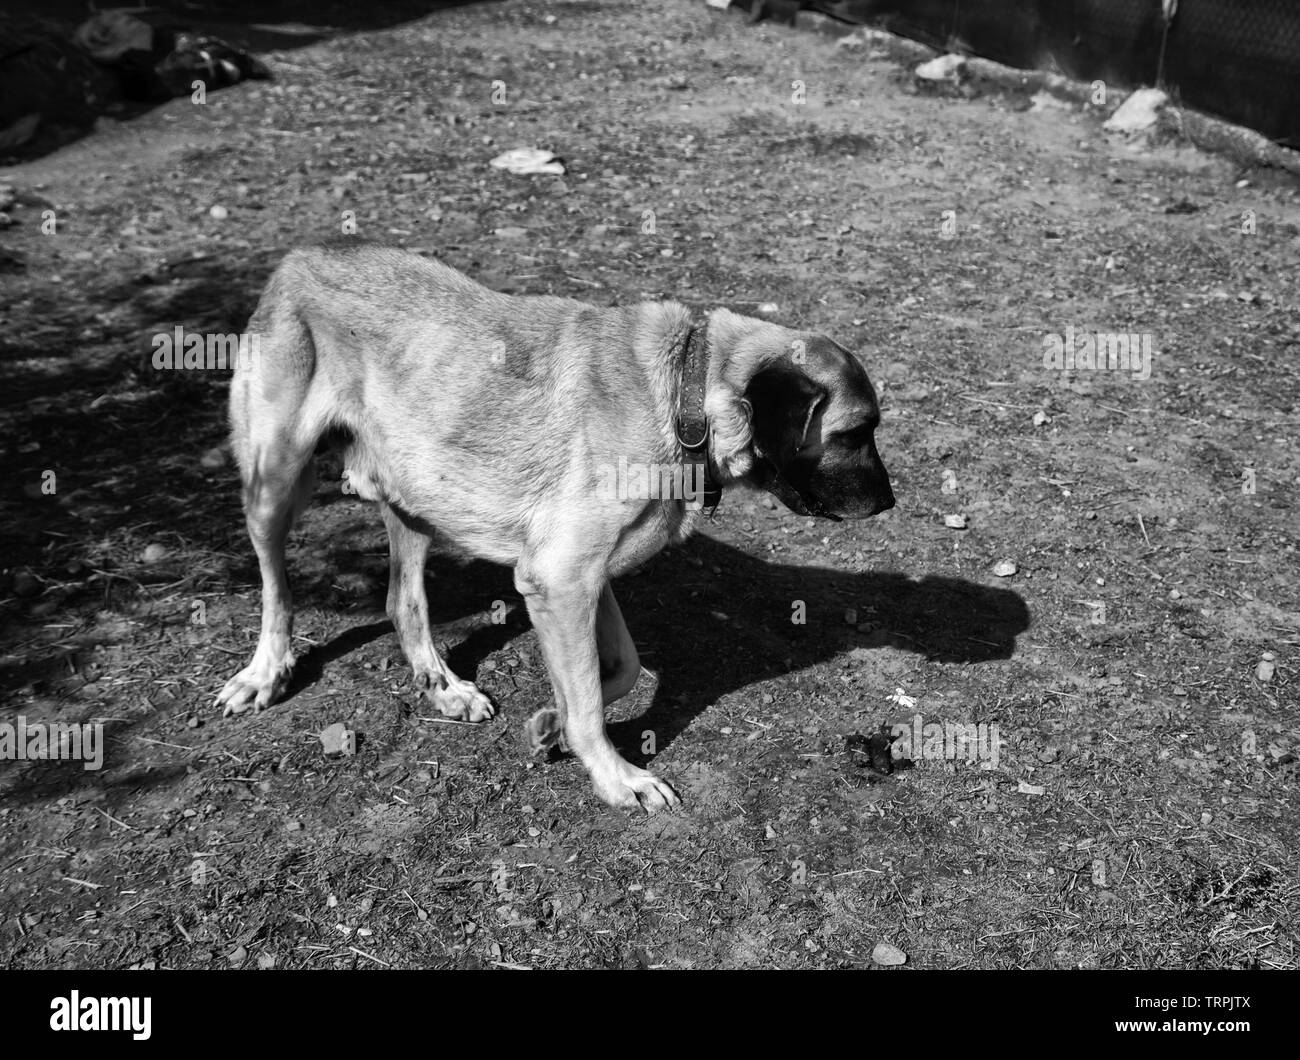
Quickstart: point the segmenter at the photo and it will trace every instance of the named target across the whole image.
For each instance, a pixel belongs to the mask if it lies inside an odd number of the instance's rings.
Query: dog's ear
[[[734,481],[749,475],[753,465],[752,407],[738,390],[726,382],[712,386],[706,396],[705,407],[711,430],[711,454],[724,482]]]
[[[779,468],[784,468],[804,443],[815,412],[828,395],[827,390],[792,365],[775,365],[757,373],[750,382],[744,396],[753,409],[752,425],[754,447]]]

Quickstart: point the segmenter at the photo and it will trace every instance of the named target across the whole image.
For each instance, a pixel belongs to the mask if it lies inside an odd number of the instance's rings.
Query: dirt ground
[[[1300,206],[1296,185],[1169,141],[1133,144],[1102,133],[1104,113],[975,85],[926,89],[886,57],[679,1],[662,4],[539,2],[470,5],[265,55],[277,79],[165,105],[0,174],[20,199],[0,237],[0,353],[4,364],[0,720],[102,722],[108,746],[102,771],[71,762],[0,761],[0,952],[7,967],[864,967],[882,941],[920,968],[1300,966],[1296,679],[1300,600],[1296,547]],[[224,444],[226,373],[154,371],[147,356],[157,332],[240,330],[271,267],[288,248],[339,234],[343,211],[354,211],[360,236],[421,249],[506,292],[564,294],[603,304],[663,297],[751,312],[772,301],[782,322],[823,331],[858,350],[882,397],[881,446],[899,506],[865,523],[811,521],[750,495],[730,495],[704,533],[615,586],[648,671],[613,713],[615,742],[678,786],[685,810],[651,817],[605,809],[574,759],[530,762],[522,726],[552,695],[509,571],[439,556],[428,571],[435,636],[502,709],[482,727],[429,721],[383,610],[388,549],[378,516],[327,473],[290,546],[301,663],[290,698],[260,715],[222,719],[213,696],[251,652],[257,633],[258,581]],[[997,767],[923,757],[890,773],[870,767],[863,738],[918,713],[927,721],[998,725]],[[1153,335],[1151,376],[1044,367],[1044,337],[1070,329]],[[556,151],[569,174],[521,178],[487,166],[516,145]],[[316,734],[338,721],[360,734],[355,756],[326,759]]]

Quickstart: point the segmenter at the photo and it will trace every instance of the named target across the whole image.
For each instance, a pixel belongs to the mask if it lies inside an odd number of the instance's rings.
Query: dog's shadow
[[[661,555],[640,574],[614,585],[625,619],[647,667],[657,672],[659,682],[649,709],[637,717],[609,725],[610,736],[629,760],[645,765],[644,733],[653,732],[655,753],[661,753],[693,719],[727,693],[813,666],[857,649],[900,648],[936,661],[966,663],[1010,658],[1019,635],[1031,625],[1028,607],[1017,593],[956,578],[932,576],[914,579],[901,572],[855,572],[768,562],[701,534],[683,549]]]
[[[1030,611],[1017,593],[956,578],[875,571],[860,572],[769,562],[710,537],[699,534],[683,547],[662,552],[633,575],[616,581],[615,592],[644,666],[658,673],[658,685],[649,708],[638,716],[608,725],[610,737],[629,760],[644,764],[644,732],[653,731],[655,753],[661,753],[693,720],[725,694],[807,668],[858,649],[899,648],[937,661],[966,663],[1010,658],[1018,635],[1030,627]],[[507,569],[478,562],[440,571],[431,582],[430,609],[436,637],[460,626],[465,634],[446,657],[451,668],[469,678],[486,656],[518,637],[528,621]],[[293,680],[292,693],[319,680],[327,664],[391,631],[391,625],[382,621],[351,628],[305,656]],[[482,621],[485,600],[515,601],[511,620],[501,625]],[[465,614],[479,617],[466,623],[452,620]],[[511,714],[510,702],[497,704]]]

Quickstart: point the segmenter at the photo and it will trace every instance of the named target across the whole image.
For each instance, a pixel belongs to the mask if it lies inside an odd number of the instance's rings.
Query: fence
[[[1300,149],[1300,0],[826,0],[802,5],[853,22],[869,22],[937,46],[965,50],[1017,67],[1057,70],[1072,77],[1129,86],[1159,85],[1183,104],[1254,129],[1283,144]]]

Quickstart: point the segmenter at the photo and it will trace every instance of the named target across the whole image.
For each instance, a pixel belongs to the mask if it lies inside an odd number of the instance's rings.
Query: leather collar
[[[711,430],[705,410],[708,364],[708,349],[707,320],[693,320],[682,345],[679,401],[675,425],[677,440],[686,452],[684,464],[702,465],[704,486],[703,505],[712,514],[720,502],[722,490],[717,478],[711,452]]]

